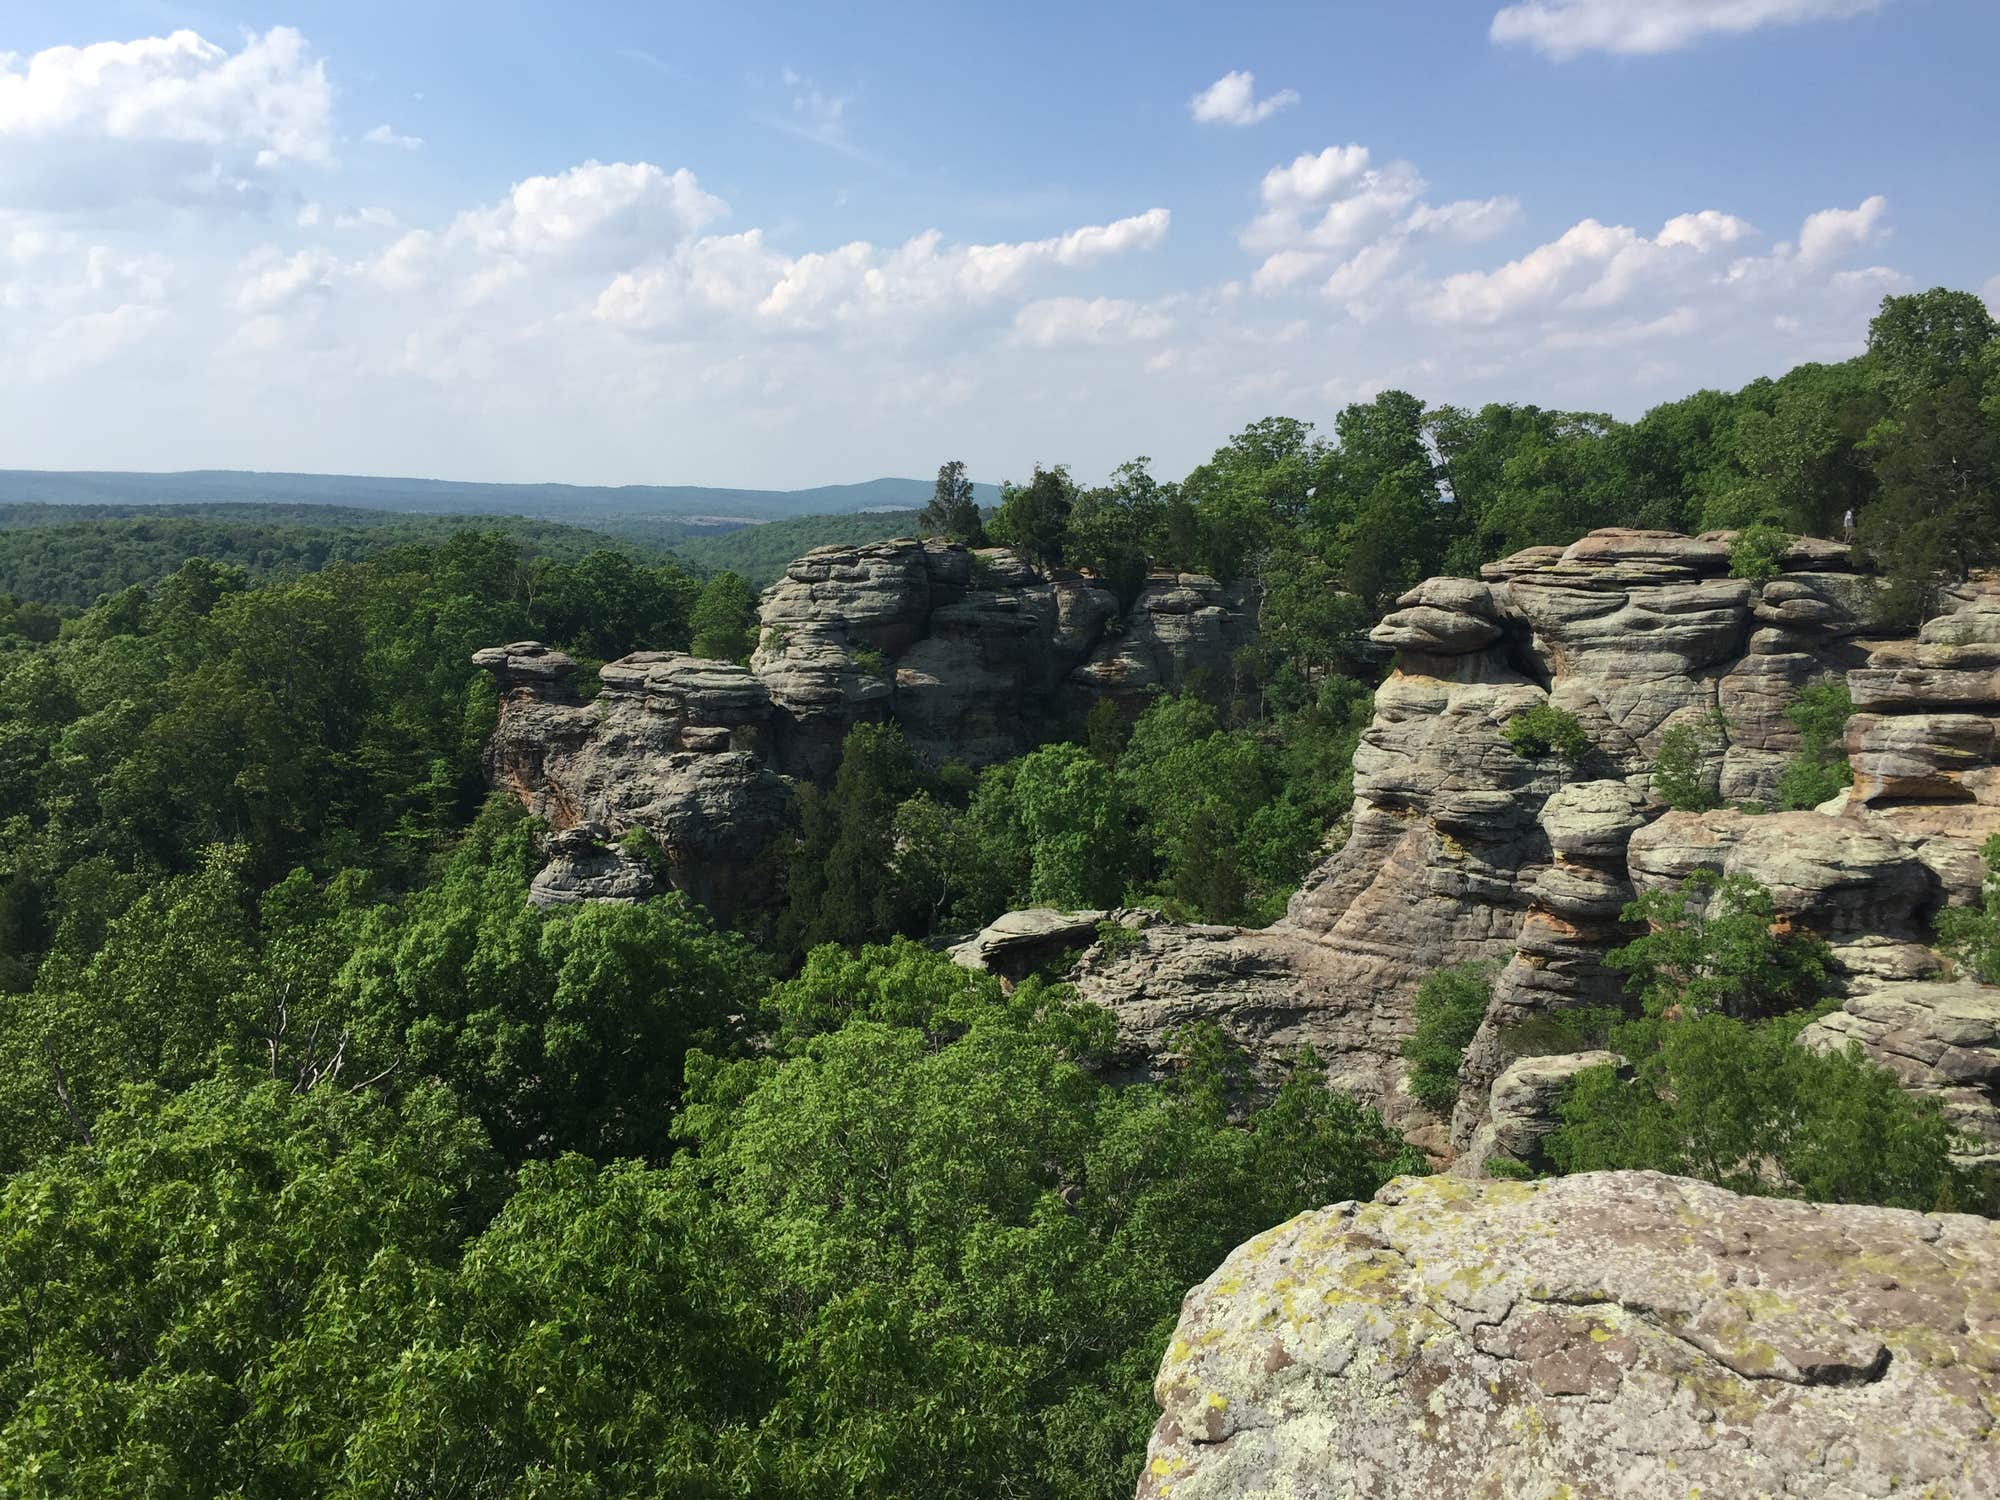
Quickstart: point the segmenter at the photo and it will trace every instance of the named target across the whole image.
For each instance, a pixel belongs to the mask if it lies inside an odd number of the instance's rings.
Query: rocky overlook
[[[726,919],[767,902],[775,876],[761,857],[784,819],[793,778],[830,778],[848,730],[860,722],[896,722],[922,761],[984,767],[1035,747],[1051,719],[1107,696],[1135,713],[1157,691],[1227,691],[1235,654],[1255,637],[1254,584],[1223,585],[1200,575],[1156,574],[1128,606],[1084,576],[1038,573],[1001,549],[971,550],[952,542],[897,540],[817,548],[795,561],[761,599],[759,643],[748,668],[674,653],[636,652],[601,668],[599,694],[586,704],[575,689],[576,661],[535,641],[492,647],[473,658],[501,684],[501,713],[485,762],[492,785],[511,791],[555,829],[595,828],[597,840],[570,839],[540,884],[551,900],[579,899],[628,888],[635,877],[605,865],[607,843],[635,828],[649,833],[664,852],[669,881]]]
[[[1748,1198],[1661,1173],[1598,1173],[1525,1184],[1398,1178],[1373,1199],[1309,1212],[1242,1245],[1187,1299],[1154,1388],[1161,1412],[1138,1488],[1139,1500],[1274,1500],[1281,1496],[1447,1497],[1868,1496],[1910,1493],[1967,1500],[2000,1492],[2000,1441],[1992,1417],[1994,1371],[2000,1368],[2000,1224],[1979,1217]]]

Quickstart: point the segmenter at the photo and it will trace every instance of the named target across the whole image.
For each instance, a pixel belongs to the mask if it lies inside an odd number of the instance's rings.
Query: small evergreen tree
[[[986,540],[982,516],[976,500],[974,483],[966,476],[966,466],[962,461],[954,460],[940,466],[933,496],[919,515],[919,526],[924,535],[938,536],[974,547],[984,545]]]

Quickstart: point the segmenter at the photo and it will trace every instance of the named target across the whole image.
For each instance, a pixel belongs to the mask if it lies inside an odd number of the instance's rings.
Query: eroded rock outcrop
[[[1368,1204],[1346,1203],[1301,1216],[1246,1243],[1188,1297],[1154,1389],[1161,1411],[1137,1494],[1145,1500],[1277,1500],[1281,1497],[1544,1497],[1775,1496],[1835,1500],[1909,1493],[1964,1500],[2000,1493],[2000,1435],[1994,1413],[2000,1357],[2000,1223],[1974,1217],[1748,1198],[1656,1173],[1597,1173],[1530,1184],[1399,1178]]]
[[[1728,537],[1606,529],[1564,548],[1535,548],[1486,567],[1480,580],[1432,578],[1406,594],[1371,637],[1398,654],[1356,755],[1353,825],[1342,849],[1308,877],[1282,922],[1266,932],[1155,928],[1139,950],[1086,962],[1077,974],[1082,992],[1114,1008],[1135,1054],[1160,1045],[1160,1021],[1185,1022],[1205,1002],[1268,1071],[1283,1065],[1283,1048],[1304,1040],[1329,1064],[1329,1078],[1377,1104],[1408,1136],[1442,1155],[1469,1139],[1484,1113],[1486,1090],[1507,1059],[1494,1033],[1477,1045],[1479,1085],[1456,1127],[1431,1117],[1404,1092],[1401,1044],[1410,1031],[1415,987],[1440,966],[1486,960],[1502,970],[1503,1020],[1616,995],[1601,958],[1621,937],[1617,915],[1630,894],[1623,844],[1660,809],[1650,790],[1653,760],[1668,729],[1721,714],[1731,724],[1712,767],[1730,798],[1769,798],[1799,737],[1782,710],[1799,687],[1862,662],[1871,580],[1850,571],[1845,548],[1802,540],[1782,560],[1783,572],[1765,584],[1729,577]],[[1546,701],[1576,716],[1593,745],[1582,762],[1518,753],[1504,734],[1510,720]]]
[[[601,694],[586,705],[574,688],[575,661],[535,641],[488,648],[473,658],[502,685],[501,719],[486,756],[489,777],[559,829],[593,822],[615,837],[636,826],[648,830],[666,851],[671,881],[727,920],[768,902],[776,874],[763,855],[784,822],[794,778],[829,779],[849,729],[862,722],[896,722],[922,762],[985,766],[1019,755],[1045,740],[1050,722],[1106,696],[1134,715],[1159,691],[1229,692],[1234,658],[1257,633],[1254,584],[1223,585],[1197,575],[1161,574],[1148,579],[1129,609],[1087,576],[1042,574],[1000,548],[974,552],[952,542],[898,540],[817,548],[796,561],[762,599],[760,639],[749,669],[669,652],[638,652],[601,668]]]
[[[647,863],[618,848],[601,825],[583,824],[552,834],[548,841],[548,862],[530,884],[528,904],[543,909],[586,901],[599,901],[628,904],[642,901],[657,893],[657,884]]]
[[[601,669],[601,691],[589,704],[577,703],[567,675],[522,677],[516,660],[543,661],[546,653],[515,646],[497,660],[483,651],[475,661],[498,674],[504,687],[498,723],[485,755],[489,782],[512,792],[558,833],[587,824],[605,841],[638,827],[651,835],[664,855],[669,881],[725,921],[768,901],[774,874],[764,854],[783,823],[790,797],[787,783],[765,765],[764,750],[774,711],[765,686],[743,668],[676,653],[638,652]],[[580,899],[593,893],[559,868],[540,884],[544,893],[577,889]],[[610,878],[599,868],[590,879]]]
[[[962,967],[994,973],[1010,983],[1099,944],[1107,922],[1131,934],[1160,921],[1157,913],[1141,908],[1065,911],[1048,908],[1028,908],[1005,913],[977,933],[949,948],[950,957]]]

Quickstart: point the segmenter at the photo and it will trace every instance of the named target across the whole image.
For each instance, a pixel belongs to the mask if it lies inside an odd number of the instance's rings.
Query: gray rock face
[[[616,836],[632,826],[647,828],[668,852],[673,882],[726,920],[767,903],[776,874],[761,857],[783,823],[791,778],[829,779],[848,731],[859,722],[896,722],[921,760],[982,766],[1011,758],[1043,741],[1050,719],[1106,695],[1134,714],[1155,694],[1205,686],[1216,696],[1228,692],[1234,655],[1256,635],[1254,589],[1193,575],[1157,575],[1121,619],[1116,597],[1082,576],[1045,577],[999,548],[972,553],[957,544],[902,540],[817,548],[793,563],[762,598],[760,639],[750,670],[670,652],[638,652],[601,668],[602,693],[586,706],[571,689],[574,660],[535,641],[488,648],[473,658],[503,685],[501,718],[487,755],[489,777],[559,829],[594,821]]]
[[[1561,1105],[1565,1092],[1578,1075],[1593,1068],[1620,1065],[1624,1060],[1618,1054],[1600,1049],[1568,1054],[1523,1057],[1509,1064],[1493,1082],[1485,1115],[1467,1148],[1452,1162],[1453,1175],[1477,1175],[1494,1170],[1497,1163],[1538,1170],[1549,1166],[1543,1151],[1543,1141],[1561,1125]]]
[[[1863,815],[1832,817],[1816,812],[1749,814],[1727,809],[1704,813],[1670,812],[1633,834],[1627,850],[1633,882],[1640,890],[1671,888],[1698,869],[1751,876],[1770,890],[1775,910],[1829,935],[1869,932],[1916,936],[1943,895],[1934,874],[1893,830]]]
[[[650,833],[666,854],[670,881],[725,921],[768,902],[774,876],[763,854],[781,827],[789,802],[789,787],[761,759],[774,714],[767,690],[745,669],[674,653],[646,652],[608,664],[601,671],[602,690],[591,704],[578,705],[536,683],[508,688],[485,760],[490,784],[511,791],[558,832],[586,824],[611,841],[636,826]],[[602,891],[624,897],[628,888],[607,868],[592,865],[590,877],[568,866],[547,872],[540,891],[552,899],[593,899]]]
[[[1199,575],[1155,575],[1121,619],[1117,597],[1084,577],[1043,577],[1003,549],[968,550],[943,542],[890,541],[860,546],[829,546],[802,556],[763,597],[761,642],[751,664],[778,708],[777,766],[787,774],[824,778],[834,769],[846,730],[856,722],[895,720],[918,755],[934,764],[955,759],[977,767],[1011,758],[1041,742],[1051,714],[1108,695],[1135,714],[1152,695],[1205,684],[1213,694],[1227,691],[1233,654],[1256,636],[1255,593],[1250,585],[1223,586]]]
[[[605,901],[626,905],[643,901],[655,894],[658,888],[647,865],[609,844],[606,830],[596,825],[581,825],[554,834],[549,841],[549,862],[530,883],[529,905],[542,909],[585,901]]]
[[[1558,790],[1543,803],[1541,820],[1554,860],[1537,875],[1512,957],[1496,979],[1487,1014],[1467,1049],[1460,1075],[1460,1099],[1452,1121],[1451,1147],[1467,1151],[1494,1101],[1498,1076],[1510,1061],[1507,1034],[1532,1019],[1579,1006],[1619,1004],[1624,978],[1605,964],[1607,953],[1636,934],[1620,917],[1634,893],[1627,869],[1626,846],[1644,824],[1649,810],[1644,793],[1622,780],[1575,782]]]
[[[1009,981],[1016,981],[1048,963],[1097,945],[1104,924],[1109,921],[1133,933],[1160,921],[1156,913],[1144,909],[1128,908],[1066,912],[1048,908],[1032,908],[1005,913],[975,935],[948,950],[953,961],[963,967],[991,972]]]
[[[1876,587],[1836,544],[1799,540],[1765,584],[1727,576],[1730,537],[1605,530],[1565,548],[1535,548],[1484,568],[1482,580],[1432,579],[1405,595],[1374,636],[1399,654],[1354,759],[1355,807],[1345,847],[1309,875],[1282,922],[1264,932],[1156,927],[1131,952],[1086,955],[1075,976],[1082,993],[1115,1011],[1135,1070],[1164,1053],[1169,1029],[1202,1017],[1220,1022],[1271,1079],[1301,1042],[1327,1060],[1330,1080],[1378,1106],[1409,1139],[1442,1157],[1467,1149],[1489,1118],[1493,1085],[1510,1063],[1506,1032],[1551,1010],[1622,1002],[1623,981],[1604,958],[1635,934],[1620,918],[1632,896],[1704,869],[1749,875],[1771,889],[1780,916],[1816,929],[1832,944],[1839,981],[1854,995],[1921,980],[1937,970],[1929,929],[1940,906],[1978,894],[1978,841],[2000,829],[2000,689],[2000,593],[1970,587],[1914,641],[1867,641]],[[1801,686],[1845,676],[1862,708],[1849,729],[1857,786],[1836,809],[1754,816],[1733,810],[1664,816],[1649,783],[1660,740],[1673,725],[1722,714],[1729,727],[1716,766],[1727,798],[1768,801],[1799,739],[1785,712]],[[1406,1094],[1402,1055],[1418,984],[1438,967],[1480,960],[1496,966],[1493,1005],[1466,1055],[1452,1121],[1434,1120]],[[1516,755],[1503,734],[1508,720],[1543,701],[1573,713],[1594,747],[1582,764]]]
[[[1799,1037],[1800,1044],[1824,1051],[1858,1043],[1870,1060],[1894,1073],[1908,1091],[1937,1099],[1948,1121],[1968,1142],[1958,1158],[1968,1164],[2000,1164],[2000,987],[1958,981],[1896,984],[1848,998],[1841,1009],[1813,1022]]]
[[[1908,1493],[1968,1500],[2000,1493],[2000,1435],[1991,1412],[2000,1353],[2000,1223],[1974,1217],[1757,1199],[1654,1173],[1597,1173],[1530,1184],[1399,1178],[1368,1204],[1346,1203],[1301,1216],[1244,1244],[1187,1299],[1154,1388],[1161,1411],[1137,1492],[1141,1500],[1282,1500],[1315,1495],[1397,1500],[1746,1496],[1840,1500]]]

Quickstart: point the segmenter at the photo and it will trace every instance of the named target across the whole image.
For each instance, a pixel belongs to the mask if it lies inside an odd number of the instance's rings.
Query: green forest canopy
[[[0,1461],[20,1495],[1129,1495],[1152,1414],[1148,1389],[1182,1292],[1248,1234],[1421,1165],[1305,1054],[1276,1095],[1250,1100],[1219,1032],[1191,1028],[1169,1081],[1125,1088],[1104,1082],[1108,1018],[1044,977],[1012,989],[952,965],[922,941],[1030,898],[1077,905],[1139,898],[1186,916],[1268,920],[1342,818],[1373,677],[1357,638],[1408,583],[1607,524],[1836,531],[1846,509],[1913,614],[1941,581],[2000,559],[2000,339],[1976,297],[1940,291],[1886,301],[1864,356],[1662,406],[1636,422],[1502,404],[1465,412],[1393,391],[1340,413],[1330,439],[1289,418],[1254,423],[1179,483],[1134,462],[1097,487],[1048,465],[1000,497],[993,533],[1126,589],[1151,564],[1265,579],[1263,635],[1219,692],[1047,724],[1047,744],[985,773],[916,764],[893,728],[857,728],[833,780],[801,792],[782,911],[727,932],[679,897],[540,913],[525,904],[539,830],[508,798],[488,799],[478,762],[497,704],[472,650],[535,635],[593,662],[640,648],[742,649],[750,590],[625,551],[469,526],[271,569],[206,555],[129,586],[110,550],[62,578],[66,611],[0,606]],[[1946,1168],[1941,1123],[1856,1060],[1792,1061],[1788,1034],[1822,999],[1813,951],[1787,949],[1782,1015],[1727,987],[1669,1006],[1714,943],[1740,954],[1766,898],[1735,888],[1710,921],[1662,898],[1659,941],[1624,955],[1635,986],[1619,1037],[1641,1059],[1633,1084],[1599,1076],[1572,1097],[1557,1150],[1572,1165],[1651,1165],[1728,1179],[1743,1158],[1782,1164],[1739,1187],[1929,1206],[1990,1202]],[[1447,1087],[1454,1030],[1425,1053]],[[203,546],[256,546],[261,519]],[[1780,1121],[1758,1076],[1783,1073]]]

